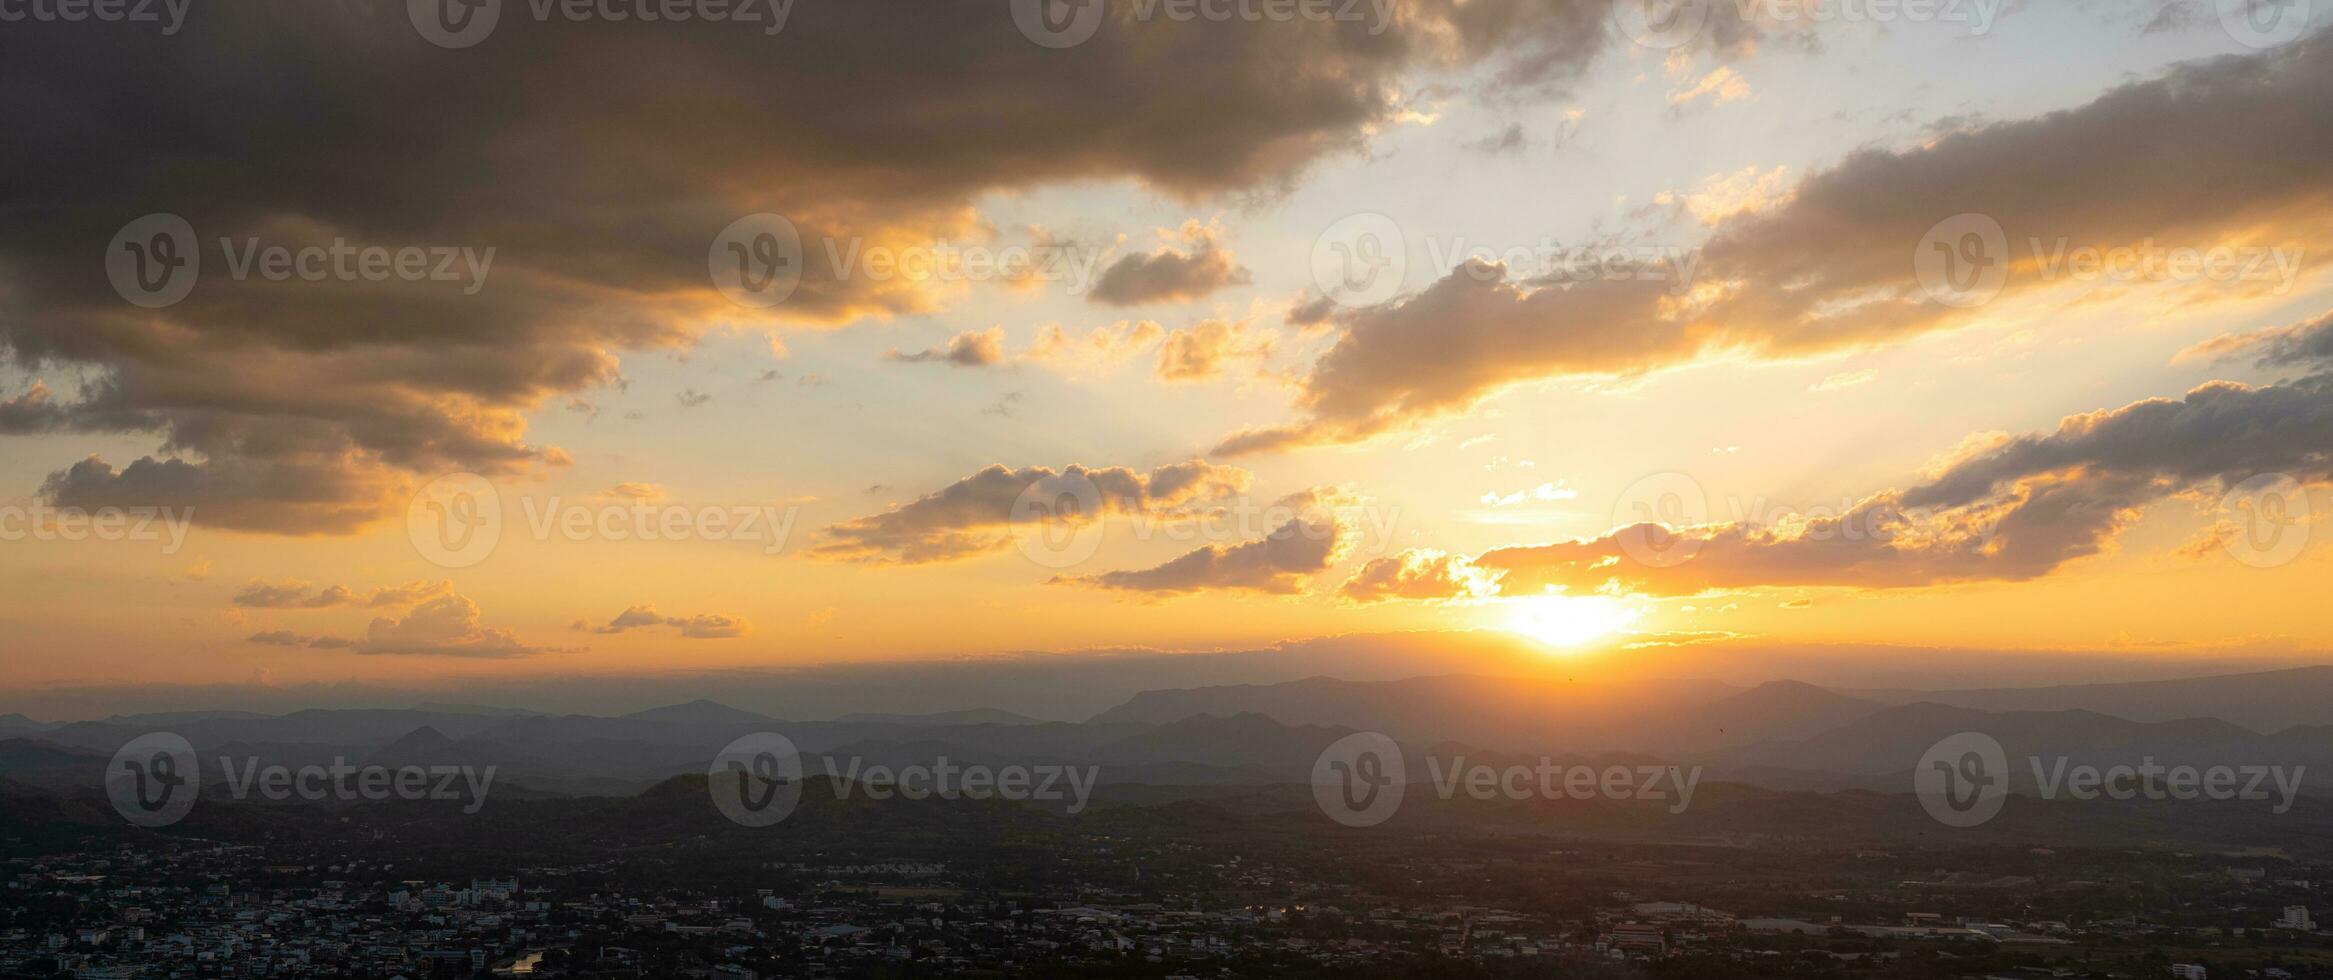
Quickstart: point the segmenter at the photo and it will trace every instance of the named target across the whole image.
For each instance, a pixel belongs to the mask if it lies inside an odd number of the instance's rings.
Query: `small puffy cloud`
[[[1465,557],[1430,549],[1413,549],[1390,557],[1375,559],[1364,564],[1339,590],[1339,595],[1356,602],[1373,602],[1394,599],[1447,600],[1483,597],[1495,592],[1495,576],[1475,566]]]
[[[1520,154],[1528,143],[1521,124],[1517,123],[1509,125],[1501,132],[1468,142],[1465,148],[1489,155]]]
[[[250,583],[232,599],[234,605],[247,608],[300,609],[318,609],[361,605],[374,608],[399,607],[446,595],[452,591],[452,581],[417,581],[376,589],[367,597],[361,598],[346,586],[335,585],[315,590],[303,583],[276,585],[259,582]]]
[[[1709,176],[1692,192],[1683,194],[1663,193],[1655,202],[1682,206],[1683,210],[1703,225],[1714,226],[1736,216],[1767,211],[1788,201],[1794,190],[1787,166],[1762,171],[1754,165],[1737,171]]]
[[[52,393],[43,380],[35,379],[27,390],[15,396],[0,400],[0,435],[41,433],[60,427],[66,421],[66,413],[52,400]]]
[[[937,362],[962,367],[980,367],[997,365],[1004,360],[1004,331],[1000,326],[983,331],[966,330],[955,335],[945,345],[911,353],[904,353],[894,347],[885,357],[889,360],[908,363]]]
[[[1494,491],[1485,492],[1480,499],[1481,503],[1494,507],[1507,507],[1529,502],[1553,502],[1578,498],[1578,491],[1555,482],[1547,482],[1526,490],[1520,490],[1505,494],[1501,494]]]
[[[1088,297],[1094,303],[1113,306],[1133,306],[1164,302],[1186,302],[1204,297],[1229,286],[1248,284],[1251,280],[1249,270],[1239,265],[1231,252],[1218,244],[1214,230],[1190,221],[1182,230],[1183,247],[1168,246],[1151,253],[1126,255],[1102,271]]]
[[[1056,579],[1060,582],[1106,589],[1168,595],[1214,590],[1291,594],[1302,592],[1310,579],[1336,562],[1350,541],[1350,533],[1334,510],[1351,500],[1332,488],[1316,488],[1282,499],[1273,506],[1288,516],[1263,538],[1228,546],[1208,544],[1160,565],[1146,569],[1108,572],[1094,577]]]
[[[1709,105],[1722,105],[1749,98],[1752,94],[1748,82],[1733,67],[1721,65],[1698,80],[1694,84],[1669,93],[1668,102],[1672,108],[1685,108],[1705,99]]]
[[[1250,475],[1242,469],[1194,460],[1158,467],[1147,475],[1121,466],[1094,470],[1075,463],[1058,472],[1045,467],[1010,468],[996,464],[893,510],[832,525],[823,531],[829,541],[810,552],[816,557],[838,560],[916,564],[964,559],[1007,547],[1013,522],[1040,519],[1043,515],[1014,512],[1026,494],[1043,494],[1047,503],[1062,495],[1092,504],[1098,512],[1062,518],[1087,521],[1111,514],[1159,516],[1245,491]]]
[[[503,658],[533,655],[544,650],[524,644],[508,630],[483,626],[479,607],[466,597],[448,594],[422,604],[402,618],[386,617],[373,619],[365,635],[350,646],[357,653],[371,655],[427,655],[478,658]]]
[[[1324,295],[1296,302],[1286,314],[1284,319],[1287,324],[1309,335],[1333,325],[1333,316],[1339,307],[1337,301]]]
[[[1142,354],[1166,336],[1166,331],[1158,323],[1148,320],[1122,320],[1108,326],[1092,328],[1081,335],[1074,334],[1058,324],[1048,324],[1041,328],[1024,358],[1066,371],[1102,369],[1124,363]]]
[[[234,605],[247,608],[321,608],[342,604],[348,597],[345,588],[334,586],[320,594],[312,594],[309,587],[303,584],[277,586],[253,581],[231,600]]]
[[[627,482],[618,484],[595,495],[605,499],[626,501],[647,504],[659,503],[667,499],[667,494],[664,488],[657,484],[641,482]]]
[[[309,635],[286,630],[276,630],[257,633],[247,637],[247,642],[260,645],[287,647],[304,647],[312,649],[348,649],[354,645],[354,641],[339,637]]]
[[[430,581],[419,580],[403,584],[376,589],[365,601],[365,605],[376,608],[408,605],[450,594],[454,584],[447,580]]]
[[[288,646],[297,646],[306,643],[309,637],[289,631],[279,631],[258,632],[247,638],[248,642],[265,645]]]
[[[1178,329],[1168,334],[1160,349],[1156,376],[1165,381],[1203,381],[1221,376],[1229,364],[1236,362],[1258,364],[1271,355],[1277,340],[1276,335],[1265,331],[1251,331],[1246,324],[1210,319],[1187,329]]]
[[[95,510],[101,508],[177,508],[210,526],[265,533],[298,534],[351,534],[380,515],[390,494],[403,484],[393,474],[356,454],[285,451],[262,460],[221,454],[199,462],[176,458],[142,457],[119,469],[94,455],[46,477],[40,492],[53,506]]]
[[[663,616],[647,604],[630,606],[604,626],[596,628],[594,632],[602,634],[619,634],[635,629],[654,627],[674,627],[682,637],[693,639],[718,639],[742,636],[749,630],[749,624],[741,618],[704,614],[685,617]]]
[[[687,617],[668,619],[667,624],[678,628],[684,638],[701,639],[732,638],[744,635],[749,629],[748,623],[741,618],[709,614],[700,614]]]

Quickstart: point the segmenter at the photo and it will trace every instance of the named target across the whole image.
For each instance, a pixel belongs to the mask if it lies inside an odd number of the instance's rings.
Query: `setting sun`
[[[1572,647],[1599,640],[1626,629],[1640,619],[1641,611],[1627,607],[1620,600],[1606,596],[1586,596],[1544,595],[1509,601],[1503,628],[1553,646]]]

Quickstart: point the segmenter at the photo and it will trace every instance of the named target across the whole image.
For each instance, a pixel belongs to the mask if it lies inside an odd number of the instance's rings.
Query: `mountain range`
[[[1413,770],[1429,755],[1508,763],[1535,759],[1652,761],[1705,767],[1712,778],[1778,789],[1905,791],[1923,752],[1946,736],[1969,731],[1988,733],[2002,744],[2018,788],[2030,790],[2029,756],[2102,766],[2152,759],[2164,765],[2277,765],[2333,772],[2333,666],[2164,682],[1951,692],[1845,691],[1785,680],[1745,688],[1704,681],[1608,681],[1451,675],[1371,682],[1318,677],[1289,682],[1145,691],[1082,722],[1047,722],[991,708],[918,715],[859,713],[828,721],[790,721],[704,699],[612,717],[429,703],[411,708],[312,709],[274,716],[235,711],[116,716],[101,720],[46,725],[18,715],[0,716],[0,770],[17,783],[59,789],[96,786],[106,759],[129,739],[163,729],[186,737],[200,756],[258,757],[271,764],[492,765],[502,785],[557,796],[625,796],[705,767],[731,740],[759,730],[783,733],[806,755],[806,770],[819,772],[826,756],[894,767],[946,757],[959,765],[1095,765],[1105,785],[1189,788],[1304,784],[1323,749],[1357,730],[1381,732],[1401,745]],[[2245,697],[2274,688],[2275,710],[2239,711]]]

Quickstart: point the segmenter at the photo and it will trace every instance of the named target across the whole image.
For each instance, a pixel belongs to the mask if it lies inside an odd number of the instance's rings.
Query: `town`
[[[929,841],[757,848],[691,835],[575,863],[496,866],[485,843],[376,838],[370,847],[327,839],[263,845],[162,837],[11,856],[0,862],[0,975],[38,977],[538,976],[835,977],[1011,974],[1069,976],[2046,977],[2333,978],[2333,935],[2318,930],[2311,904],[2333,881],[2333,865],[2176,852],[1811,848],[1767,840],[1628,844],[1431,835],[1315,840],[1257,832],[1244,842],[1117,832],[1072,821],[1031,825],[988,847]]]

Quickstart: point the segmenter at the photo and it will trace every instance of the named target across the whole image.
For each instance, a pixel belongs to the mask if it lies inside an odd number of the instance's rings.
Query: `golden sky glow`
[[[2323,516],[2333,505],[2333,286],[2325,280],[2333,38],[2240,39],[2210,20],[2162,32],[2114,12],[2016,9],[1975,38],[1959,25],[1742,23],[1680,47],[1555,43],[1580,25],[1528,17],[1477,41],[1427,11],[1402,13],[1400,55],[1337,44],[1331,24],[1113,34],[1058,52],[950,7],[933,38],[1003,35],[996,49],[893,48],[856,12],[786,30],[777,59],[734,38],[515,25],[497,57],[455,61],[413,37],[360,40],[351,78],[406,77],[423,61],[475,96],[430,119],[388,105],[351,113],[332,147],[308,145],[223,77],[171,127],[83,95],[10,110],[0,124],[101,117],[110,135],[16,151],[47,191],[8,191],[18,226],[0,236],[0,650],[10,691],[160,685],[382,684],[910,659],[1015,651],[1246,649],[1337,633],[1510,630],[1565,656],[1716,641],[2316,659],[2333,643]],[[474,282],[316,281],[232,272],[246,244],[317,247],[332,242],[496,250]],[[97,258],[148,214],[183,214],[202,261],[184,299],[135,303]],[[742,303],[731,263],[755,262],[767,214],[794,236],[785,296]],[[1208,76],[1188,93],[1092,62],[1111,45]],[[594,49],[672,59],[673,78],[604,79]],[[194,166],[211,145],[196,132],[266,145],[234,174]],[[76,514],[160,509],[192,523],[93,531]],[[197,28],[153,57],[185,69],[223,36]],[[492,546],[463,554],[443,533],[478,528],[490,497]],[[916,79],[933,60],[976,80],[945,94]],[[144,70],[91,59],[89,93]],[[706,92],[783,91],[768,105]]]

